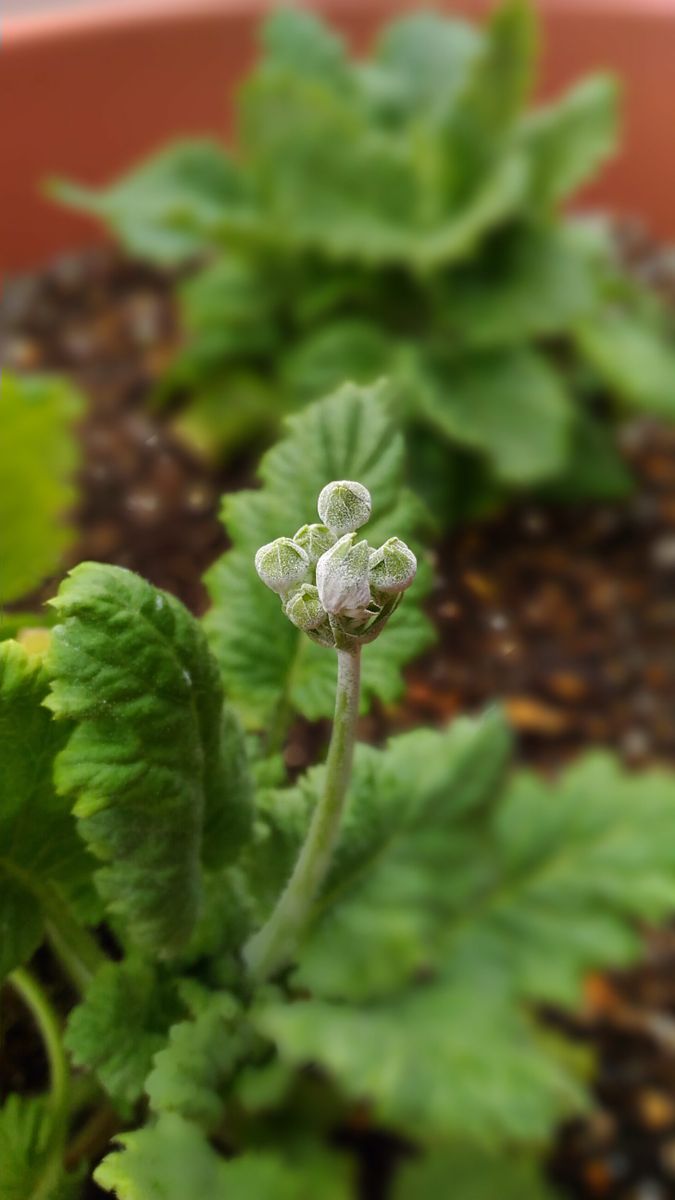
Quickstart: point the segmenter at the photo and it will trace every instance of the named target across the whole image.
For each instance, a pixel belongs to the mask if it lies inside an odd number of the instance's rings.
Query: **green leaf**
[[[262,27],[261,40],[264,56],[264,66],[282,67],[303,77],[316,78],[329,83],[336,88],[344,87],[350,75],[350,70],[344,41],[313,13],[288,8],[276,11],[269,15]]]
[[[296,1164],[284,1160],[276,1153],[263,1150],[227,1161],[219,1158],[199,1129],[174,1113],[161,1114],[155,1125],[118,1137],[122,1151],[110,1154],[96,1170],[95,1178],[100,1187],[115,1193],[119,1200],[186,1200],[187,1196],[202,1197],[209,1200],[244,1200],[244,1196],[257,1200],[314,1200],[320,1195],[323,1200],[348,1200],[352,1193],[345,1167],[337,1155],[316,1155]]]
[[[165,1046],[169,1027],[185,1012],[172,983],[159,978],[152,966],[133,957],[122,962],[106,964],[95,975],[82,1001],[70,1014],[65,1041],[75,1065],[94,1072],[113,1102],[124,1112],[128,1112],[141,1096],[155,1054]]]
[[[78,456],[71,426],[82,409],[77,395],[65,381],[45,377],[19,378],[3,369],[0,379],[0,422],[3,449],[0,458],[0,603],[13,601],[37,588],[46,577],[57,570],[72,538],[65,519],[76,497],[72,480]]]
[[[523,227],[507,233],[489,243],[482,256],[452,277],[446,286],[441,317],[443,324],[470,349],[484,350],[566,332],[572,323],[598,308],[597,271],[572,228]]]
[[[424,730],[392,740],[384,752],[364,754],[351,791],[351,804],[333,869],[318,907],[315,924],[301,955],[299,973],[301,985],[320,995],[359,999],[386,995],[445,954],[441,931],[446,929],[468,891],[481,888],[485,858],[474,854],[475,823],[484,805],[493,804],[511,744],[500,714],[489,711],[481,720],[459,719],[444,735]],[[300,787],[316,799],[323,777],[322,767],[310,773]],[[285,797],[282,792],[276,811],[288,839]],[[287,802],[291,815],[298,804],[292,790]]]
[[[437,1149],[422,1157],[405,1164],[398,1174],[394,1187],[392,1200],[437,1200],[446,1195],[455,1195],[462,1200],[536,1200],[554,1200],[554,1192],[544,1179],[542,1165],[531,1157],[512,1151],[496,1154],[459,1143],[446,1148]]]
[[[569,460],[563,472],[546,486],[545,494],[557,500],[576,502],[585,499],[618,500],[630,494],[636,483],[619,453],[614,429],[608,428],[588,411],[580,408],[575,416]]]
[[[179,141],[164,149],[108,188],[97,189],[62,180],[51,183],[50,191],[62,204],[102,220],[115,234],[129,252],[168,266],[183,262],[204,249],[209,243],[198,229],[217,220],[224,206],[245,206],[247,201],[240,178],[221,145],[207,140]]]
[[[588,78],[575,85],[561,100],[532,114],[525,124],[524,135],[530,158],[532,171],[531,188],[532,198],[537,205],[549,206],[563,199],[596,173],[597,169],[617,150],[619,133],[617,108],[618,92],[616,81],[611,76],[597,75]]]
[[[675,848],[673,841],[675,786],[667,774],[655,771],[635,776],[623,771],[609,754],[590,753],[568,770],[552,788],[533,775],[518,773],[496,809],[489,835],[499,864],[491,886],[473,912],[474,922],[450,936],[452,960],[459,971],[476,969],[488,960],[505,971],[520,994],[539,1000],[576,1004],[583,979],[588,969],[630,962],[640,951],[641,942],[636,927],[637,918],[654,922],[670,913],[675,902]],[[555,944],[555,956],[546,951]]]
[[[640,412],[650,412],[669,419],[675,418],[675,348],[671,339],[658,329],[658,323],[647,315],[632,311],[607,309],[580,323],[576,330],[576,342],[580,352],[611,390],[627,407]]]
[[[77,905],[88,896],[92,863],[79,839],[67,803],[53,790],[52,773],[54,759],[62,747],[69,730],[53,722],[43,705],[48,689],[48,679],[39,658],[30,659],[23,647],[10,640],[0,643],[0,979],[29,958],[42,940],[44,923],[63,896]]]
[[[542,355],[521,347],[464,357],[435,371],[422,368],[420,396],[421,411],[428,422],[450,439],[479,452],[488,458],[498,479],[515,486],[531,485],[561,472],[566,463],[569,450],[574,411],[561,376]]]
[[[284,253],[313,250],[330,260],[358,261],[367,264],[402,264],[420,273],[470,254],[483,233],[504,219],[522,200],[527,190],[526,162],[520,148],[501,139],[505,113],[511,109],[522,86],[521,53],[526,53],[524,10],[516,15],[518,5],[508,4],[509,15],[495,21],[479,73],[469,81],[461,136],[464,155],[477,139],[482,145],[488,125],[491,139],[498,126],[499,154],[491,154],[490,171],[477,171],[456,197],[447,186],[447,163],[456,159],[456,145],[445,146],[437,120],[424,129],[415,122],[403,129],[372,118],[379,85],[397,87],[396,71],[374,67],[369,73],[356,68],[340,74],[315,70],[311,52],[305,71],[283,57],[268,56],[249,81],[243,96],[241,141],[247,147],[249,168],[258,200],[258,211],[244,226],[238,213],[224,212],[214,233],[228,246],[247,246],[258,250],[281,249]],[[492,112],[483,111],[486,79],[497,96]]]
[[[147,1080],[146,1088],[153,1112],[175,1112],[211,1131],[217,1127],[224,1113],[225,1103],[220,1091],[232,1076],[247,1048],[246,1031],[236,1019],[240,1014],[237,1004],[227,993],[216,993],[208,997],[194,1018],[174,1025],[170,1032],[169,1043],[156,1054],[153,1068]]]
[[[53,684],[47,704],[58,717],[74,720],[76,726],[56,764],[56,782],[61,792],[74,797],[81,836],[104,865],[97,873],[97,884],[111,911],[123,917],[132,936],[144,950],[162,955],[176,952],[188,939],[199,914],[202,857],[211,865],[233,860],[248,833],[248,794],[239,739],[223,709],[222,687],[198,623],[177,600],[124,569],[85,563],[72,571],[53,603],[62,622],[54,631],[50,663]]]
[[[10,1095],[0,1109],[0,1200],[74,1200],[81,1194],[82,1180],[80,1175],[67,1175],[63,1170],[58,1156],[55,1157],[52,1136],[53,1118],[45,1099]]]
[[[385,28],[377,44],[373,63],[362,68],[362,76],[373,99],[378,100],[387,113],[400,110],[407,116],[414,114],[437,117],[451,108],[467,79],[470,69],[480,50],[482,39],[477,29],[468,22],[455,18],[448,19],[430,12],[411,15],[394,21]]]
[[[253,566],[256,548],[282,534],[289,534],[314,517],[319,491],[331,479],[350,478],[364,482],[372,494],[374,518],[365,532],[376,543],[395,533],[413,544],[419,509],[403,486],[404,448],[381,386],[366,389],[348,385],[287,422],[288,435],[263,458],[260,469],[262,489],[224,498],[224,519],[234,547],[207,573],[207,584],[214,604],[204,623],[230,695],[254,727],[265,727],[284,698],[296,709],[311,717],[330,714],[334,697],[334,656],[298,633],[283,614],[277,597],[261,585]],[[408,595],[380,639],[363,650],[363,686],[366,699],[377,694],[390,701],[400,690],[400,667],[428,644],[431,629]]]
[[[534,7],[525,0],[505,0],[494,9],[486,28],[480,52],[476,57],[466,84],[442,127],[443,160],[441,177],[443,195],[457,204],[466,203],[498,176],[512,158],[515,144],[514,130],[532,83],[535,45]],[[520,205],[527,193],[529,171],[527,162],[523,158],[518,191],[513,206]]]
[[[270,274],[244,259],[231,256],[223,259],[217,259],[184,283],[179,292],[183,321],[190,344],[187,353],[189,362],[200,375],[226,363],[258,355],[276,353],[281,349],[280,335],[276,325],[275,300],[275,281]]]
[[[577,1004],[587,971],[630,962],[641,950],[637,921],[655,922],[669,915],[675,903],[675,789],[668,775],[653,771],[639,776],[622,771],[609,755],[589,754],[553,784],[521,771],[509,781],[503,774],[504,731],[493,719],[480,725],[465,722],[445,735],[423,731],[392,741],[375,764],[353,843],[347,841],[336,862],[337,876],[320,897],[293,981],[300,985],[291,1004],[274,998],[260,1001],[252,1017],[259,1030],[274,1041],[285,1064],[322,1066],[352,1101],[368,1102],[377,1118],[424,1140],[462,1136],[491,1146],[510,1139],[539,1140],[561,1115],[582,1102],[575,1068],[528,1016],[534,1003]],[[290,794],[288,815],[280,802],[270,822],[267,803],[268,858],[274,842],[286,856],[306,783]]]
[[[543,1053],[526,1019],[497,992],[493,994],[488,975],[481,981],[437,981],[358,1008],[312,998],[292,1005],[269,1004],[257,1012],[258,1028],[276,1042],[283,1060],[298,1065],[312,1063],[322,1065],[350,1099],[370,1104],[375,1119],[427,1142],[451,1136],[465,1137],[486,1145],[501,1139],[539,1140],[547,1136],[554,1121],[582,1104],[582,1090],[553,1056]]]
[[[333,322],[309,334],[307,338],[300,340],[282,362],[282,373],[287,387],[292,395],[308,401],[319,395],[326,395],[340,387],[344,380],[363,385],[371,384],[390,373],[395,355],[395,345],[379,327],[364,321],[346,319]]]

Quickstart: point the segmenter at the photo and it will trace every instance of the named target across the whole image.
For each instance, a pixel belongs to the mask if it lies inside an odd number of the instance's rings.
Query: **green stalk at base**
[[[51,1131],[46,1149],[44,1166],[31,1194],[31,1200],[47,1200],[61,1175],[64,1146],[69,1114],[69,1069],[63,1045],[59,1020],[43,988],[27,970],[18,967],[9,977],[9,982],[29,1010],[40,1032],[49,1066],[50,1086]]]
[[[246,946],[244,956],[250,975],[258,981],[272,976],[291,960],[307,922],[314,902],[327,874],[337,839],[351,773],[360,691],[360,645],[351,650],[337,649],[338,673],[334,722],[327,760],[324,792],[314,811],[308,833],[289,881],[268,921]]]

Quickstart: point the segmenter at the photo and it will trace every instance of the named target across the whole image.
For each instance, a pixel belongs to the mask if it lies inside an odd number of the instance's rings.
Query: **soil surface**
[[[647,422],[632,427],[624,438],[624,452],[640,481],[633,497],[620,505],[559,508],[522,502],[496,518],[458,532],[437,552],[435,589],[429,605],[439,633],[439,646],[409,670],[405,699],[364,719],[362,734],[378,741],[385,733],[424,722],[443,723],[454,714],[500,697],[518,734],[521,758],[548,770],[590,744],[612,745],[630,765],[675,761],[675,432]],[[217,518],[219,494],[250,479],[251,464],[241,462],[221,476],[174,436],[166,416],[148,401],[179,340],[171,279],[153,269],[126,261],[109,249],[62,259],[40,275],[11,282],[5,292],[0,361],[17,370],[67,370],[89,398],[81,429],[83,460],[72,562],[93,558],[128,566],[181,597],[197,613],[205,607],[201,574],[227,544]],[[554,1175],[571,1197],[619,1200],[667,1200],[675,1195],[675,932],[647,937],[645,964],[632,972],[589,980],[585,1007],[569,1027],[597,1050],[596,1113],[562,1131],[553,1158]],[[3,1009],[4,1042],[0,1067],[3,1088],[36,1086],[45,1067],[21,1024],[20,1011],[9,1003]],[[669,257],[655,251],[636,229],[623,230],[626,255],[649,280],[675,299],[675,272]],[[302,767],[317,741],[311,730],[298,726],[288,746],[289,766]]]

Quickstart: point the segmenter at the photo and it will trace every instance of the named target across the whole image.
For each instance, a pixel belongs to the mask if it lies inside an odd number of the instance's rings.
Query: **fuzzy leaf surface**
[[[97,873],[98,889],[113,911],[122,917],[140,948],[159,955],[174,953],[188,941],[200,909],[202,860],[225,862],[235,858],[249,831],[248,797],[237,733],[224,715],[222,686],[200,626],[179,602],[125,569],[85,563],[71,572],[54,603],[62,623],[55,628],[49,666],[53,680],[48,705],[59,718],[68,718],[76,725],[56,765],[56,781],[61,792],[73,797],[81,835],[103,864]]]
[[[241,1021],[237,1029],[238,1007],[226,993],[214,993],[203,1002],[193,1019],[184,1020],[174,1025],[170,1032],[169,1041],[157,1054],[146,1087],[152,1109],[155,1113],[175,1112],[208,1130],[216,1129],[225,1107],[220,1091],[232,1075],[246,1048],[246,1034]]]
[[[67,1028],[66,1045],[76,1065],[94,1072],[110,1097],[124,1111],[128,1111],[141,1097],[154,1055],[165,1046],[169,1028],[185,1012],[172,984],[159,978],[152,966],[130,957],[123,962],[107,964],[98,971],[91,983],[83,1000],[70,1014]]]

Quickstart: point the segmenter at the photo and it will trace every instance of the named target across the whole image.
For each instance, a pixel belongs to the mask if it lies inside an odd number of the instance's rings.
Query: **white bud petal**
[[[401,592],[408,588],[414,579],[417,568],[416,556],[402,540],[393,536],[378,549],[371,552],[370,561],[370,578],[372,585],[380,591],[389,592]]]
[[[272,590],[283,595],[294,586],[306,580],[310,568],[309,559],[304,549],[295,544],[291,538],[282,537],[258,549],[255,558],[256,570],[262,581]]]
[[[344,536],[319,559],[316,570],[316,581],[321,603],[327,612],[333,614],[345,613],[349,615],[365,610],[371,601],[369,581],[369,563],[370,549],[365,541],[355,543],[356,534],[352,532]]]
[[[302,526],[293,536],[293,541],[304,549],[308,556],[311,565],[315,566],[322,554],[326,552],[335,542],[335,535],[323,524],[314,523]]]
[[[350,481],[334,481],[323,487],[318,500],[318,510],[322,521],[338,537],[358,529],[370,519],[372,505],[370,493],[361,483]]]
[[[285,606],[285,613],[295,626],[304,631],[316,629],[326,620],[327,613],[322,606],[317,588],[310,584],[303,584],[298,589],[289,599]]]

